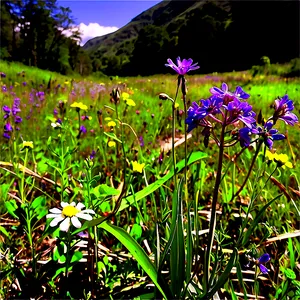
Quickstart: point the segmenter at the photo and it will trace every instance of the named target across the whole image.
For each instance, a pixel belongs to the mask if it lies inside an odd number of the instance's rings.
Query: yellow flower
[[[125,100],[127,105],[130,106],[135,106],[136,105],[134,101],[131,99],[127,99]]]
[[[175,109],[179,107],[179,103],[175,103],[174,107],[175,105]]]
[[[288,156],[287,154],[281,154],[273,153],[268,150],[267,149],[266,155],[270,161],[271,160],[272,160],[276,162],[278,167],[282,167],[283,168],[287,167],[289,168],[293,168],[293,166],[291,162],[289,161]]]
[[[136,161],[133,161],[132,164],[133,171],[136,172],[142,173],[143,169],[144,169],[145,163],[143,163],[141,164]]]
[[[73,102],[75,103],[71,104],[71,107],[78,109],[86,110],[89,108],[81,102]]]
[[[110,127],[112,127],[116,126],[116,122],[113,121],[109,121],[111,122],[107,122],[109,123],[107,125]]]
[[[33,149],[33,142],[31,141],[23,141],[23,148],[27,148],[25,147]]]
[[[107,117],[103,120],[107,121],[111,120],[111,117]]]
[[[108,143],[108,147],[115,147],[116,146],[116,142],[114,141],[109,141]]]
[[[21,83],[15,82],[14,86],[16,87],[20,85],[20,84]]]
[[[129,98],[129,94],[125,92],[122,93],[122,98],[125,100]]]
[[[65,85],[69,85],[70,83],[67,79],[64,83]]]

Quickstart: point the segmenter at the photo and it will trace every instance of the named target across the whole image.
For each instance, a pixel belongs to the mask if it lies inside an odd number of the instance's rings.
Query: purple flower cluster
[[[1,108],[4,113],[3,119],[6,120],[6,124],[4,126],[4,130],[3,137],[10,139],[10,134],[13,130],[13,128],[10,121],[12,121],[16,124],[18,124],[22,122],[22,120],[21,116],[17,115],[21,112],[20,105],[20,98],[15,98],[13,104],[11,108],[9,106],[5,105]]]
[[[278,120],[282,120],[287,124],[292,126],[298,122],[298,117],[291,112],[294,108],[293,101],[289,99],[287,95],[282,98],[275,101],[275,113],[264,123],[261,126],[257,125],[255,112],[253,112],[252,107],[247,101],[250,96],[239,85],[234,92],[229,92],[227,83],[223,83],[221,88],[213,87],[210,90],[212,96],[204,100],[200,100],[200,104],[193,102],[187,113],[186,123],[188,126],[188,132],[199,126],[204,127],[202,133],[207,140],[213,128],[212,122],[220,123],[225,127],[231,125],[235,127],[231,132],[231,139],[240,142],[241,147],[248,147],[253,141],[251,137],[253,134],[256,138],[261,138],[266,146],[272,150],[274,140],[281,140],[285,138],[285,135],[278,133],[274,126]]]

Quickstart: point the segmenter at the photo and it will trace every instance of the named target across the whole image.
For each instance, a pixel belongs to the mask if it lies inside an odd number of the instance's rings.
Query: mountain
[[[161,2],[137,16],[125,26],[113,33],[91,39],[82,47],[90,56],[94,71],[101,71],[108,75],[147,75],[167,72],[165,65],[167,58],[186,57],[191,57],[201,65],[200,73],[217,72],[247,69],[253,65],[259,63],[262,56],[268,56],[272,63],[282,63],[299,56],[299,1],[224,1],[210,0],[188,1],[169,0]]]

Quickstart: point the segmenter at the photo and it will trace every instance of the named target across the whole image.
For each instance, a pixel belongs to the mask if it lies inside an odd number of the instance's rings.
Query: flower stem
[[[209,291],[209,285],[208,287],[209,279],[209,275],[210,259],[213,243],[215,231],[216,223],[216,209],[218,196],[219,188],[221,182],[222,168],[223,157],[224,147],[224,136],[226,124],[224,120],[221,132],[219,150],[218,166],[217,171],[216,179],[213,194],[213,195],[210,224],[209,228],[208,239],[207,249],[205,254],[204,271],[204,291],[207,292]]]

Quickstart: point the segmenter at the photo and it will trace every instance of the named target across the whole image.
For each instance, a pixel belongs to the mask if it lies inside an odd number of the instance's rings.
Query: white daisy
[[[94,211],[90,209],[86,209],[82,210],[86,206],[82,203],[78,203],[75,207],[75,202],[70,203],[70,204],[66,202],[61,202],[61,207],[64,209],[53,208],[49,210],[50,213],[46,215],[46,218],[52,218],[54,219],[50,222],[50,226],[53,227],[57,226],[59,222],[60,224],[60,230],[67,232],[69,229],[71,221],[72,223],[76,228],[80,228],[82,225],[78,218],[84,219],[89,221],[92,220],[92,216],[89,214],[95,214],[95,212]]]

